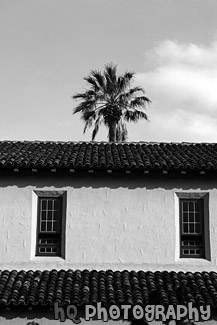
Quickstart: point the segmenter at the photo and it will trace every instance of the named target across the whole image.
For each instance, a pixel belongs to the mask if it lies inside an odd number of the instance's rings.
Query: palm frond
[[[144,107],[146,104],[147,102],[148,104],[151,103],[150,99],[145,96],[140,96],[142,97],[137,97],[133,99],[130,103],[130,106],[135,108],[136,107]]]
[[[121,76],[119,76],[117,82],[118,86],[118,90],[119,94],[124,93],[125,93],[128,87],[129,87],[132,80],[132,77],[133,79],[135,73],[133,72],[127,72]]]
[[[92,140],[93,142],[97,134],[99,129],[99,125],[97,124],[96,123],[92,133]]]
[[[74,99],[82,99],[86,98],[86,92],[82,93],[77,93],[71,97]]]
[[[148,117],[146,113],[142,111],[136,110],[132,111],[128,110],[124,113],[124,120],[126,120],[128,122],[137,122],[141,119],[149,120],[148,119]]]
[[[109,79],[112,83],[116,83],[117,75],[117,66],[112,63],[108,63],[110,64],[105,65],[104,76]]]
[[[92,140],[93,142],[98,132],[100,124],[101,124],[102,120],[102,116],[100,115],[99,115],[95,122],[94,127],[92,134]]]
[[[123,75],[124,81],[125,79],[126,86],[130,86],[130,84],[133,80],[135,75],[135,73],[131,71],[131,73],[129,70],[127,73],[126,71]]]
[[[128,91],[122,92],[124,93],[119,93],[117,100],[121,103],[122,102],[129,102],[136,97],[137,93],[140,92],[145,93],[144,89],[140,87],[136,87],[132,88]]]
[[[117,87],[117,66],[111,63],[105,66],[104,75],[104,76],[106,83],[106,90],[110,97],[110,98],[114,98]]]
[[[132,88],[126,93],[126,96],[131,96],[135,94],[135,93],[139,93],[140,92],[144,94],[145,92],[145,90],[141,87],[137,86]]]
[[[92,75],[92,74],[84,78],[84,79],[90,86],[93,90],[97,92],[98,91],[100,90],[99,85],[98,85],[96,80]]]
[[[92,126],[93,121],[91,120],[87,120],[89,121],[86,121],[83,131],[83,134],[86,132],[87,128],[91,128]]]
[[[85,100],[93,98],[97,96],[99,94],[96,91],[92,90],[88,90],[82,93],[77,93],[73,96],[72,97],[72,98],[77,100],[78,98],[78,100],[85,99]]]
[[[104,77],[100,71],[94,70],[93,70],[91,74],[92,74],[92,78],[94,78],[100,90],[104,92],[105,90],[105,82]]]
[[[96,117],[96,112],[92,110],[93,111],[84,111],[81,116],[82,120],[85,122],[92,119],[93,121]]]
[[[124,73],[126,74],[123,75],[124,78],[131,81],[134,77],[135,76],[135,72],[130,71],[132,72],[128,71]]]
[[[83,113],[81,112],[85,111],[92,110],[95,108],[95,102],[94,100],[90,101],[92,100],[87,100],[82,102],[73,109],[73,114],[75,114],[79,112]]]
[[[86,93],[86,96],[83,96],[83,100],[73,109],[73,114],[75,114],[79,112],[94,110],[96,110],[100,109],[100,107],[104,106],[106,102],[106,98],[105,98],[104,94],[98,93],[95,95],[90,95]]]
[[[125,92],[125,90],[128,85],[128,80],[126,83],[126,79],[122,76],[119,76],[118,79],[117,83],[118,85],[117,94],[119,94],[119,95]]]

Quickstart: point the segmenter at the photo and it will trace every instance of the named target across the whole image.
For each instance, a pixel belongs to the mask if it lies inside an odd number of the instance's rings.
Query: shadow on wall
[[[170,173],[163,176],[161,172],[146,175],[142,172],[131,173],[129,175],[124,172],[118,172],[116,171],[108,175],[106,171],[96,171],[91,174],[86,171],[77,171],[74,173],[58,171],[54,173],[48,170],[47,172],[43,171],[39,171],[38,173],[34,174],[28,171],[24,172],[15,173],[12,171],[0,173],[1,180],[0,187],[16,186],[20,188],[31,186],[36,189],[45,187],[54,186],[60,188],[70,187],[77,188],[85,187],[86,188],[103,188],[107,187],[111,189],[122,188],[134,189],[139,188],[146,188],[147,190],[158,189],[162,189],[169,190],[173,189],[188,190],[207,190],[217,188],[217,186],[214,176],[209,174],[201,175],[198,173],[181,175],[177,173]]]

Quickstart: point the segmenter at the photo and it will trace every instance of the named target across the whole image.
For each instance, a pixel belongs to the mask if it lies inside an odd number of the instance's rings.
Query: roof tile
[[[52,142],[26,141],[22,142],[18,141],[0,141],[0,168],[62,168],[85,169],[103,169],[132,170],[136,169],[149,170],[182,170],[199,171],[197,170],[217,171],[217,144],[207,143],[127,143],[81,142],[77,143],[71,142]]]
[[[190,302],[197,306],[210,304],[213,308],[217,307],[217,272],[198,272],[192,273],[159,271],[155,272],[133,271],[114,271],[110,270],[104,271],[73,270],[29,271],[1,271],[0,278],[0,305],[21,305],[25,306],[38,305],[52,305],[55,301],[62,305],[74,304],[78,306],[100,302],[108,307],[114,304],[120,305],[125,303],[134,305],[138,304],[145,306],[148,304],[161,304],[165,306],[169,305],[186,304]]]

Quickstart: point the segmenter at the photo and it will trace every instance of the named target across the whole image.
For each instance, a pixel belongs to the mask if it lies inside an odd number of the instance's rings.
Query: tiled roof
[[[0,306],[9,305],[38,306],[45,305],[52,306],[56,301],[61,305],[73,304],[77,306],[82,306],[86,304],[95,304],[100,301],[104,306],[108,307],[114,304],[119,306],[125,304],[138,305],[157,304],[168,305],[187,304],[191,301],[195,306],[204,305],[209,305],[213,308],[217,307],[217,272],[201,272],[191,273],[159,271],[155,272],[133,271],[114,271],[110,270],[104,271],[73,270],[31,271],[9,271],[5,270],[0,272]]]
[[[16,141],[2,141],[0,144],[0,168],[45,168],[98,169],[149,170],[217,170],[217,144],[197,143],[125,143],[113,143],[81,142],[77,143],[73,142],[48,142],[26,141],[22,142]]]

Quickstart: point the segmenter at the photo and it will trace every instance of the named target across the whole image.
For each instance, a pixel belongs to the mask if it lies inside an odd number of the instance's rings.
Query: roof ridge
[[[134,141],[118,142],[98,141],[87,141],[83,140],[75,141],[71,140],[67,141],[57,140],[0,140],[0,143],[47,143],[64,143],[62,144],[70,143],[68,144],[73,143],[77,144],[81,143],[92,144],[113,144],[117,145],[122,144],[122,145],[127,144],[147,144],[145,145],[154,144],[152,145],[157,144],[157,145],[164,144],[176,144],[181,145],[179,144],[188,145],[196,145],[200,144],[213,145],[217,144],[217,142],[193,142],[183,141],[179,142],[153,141]]]

